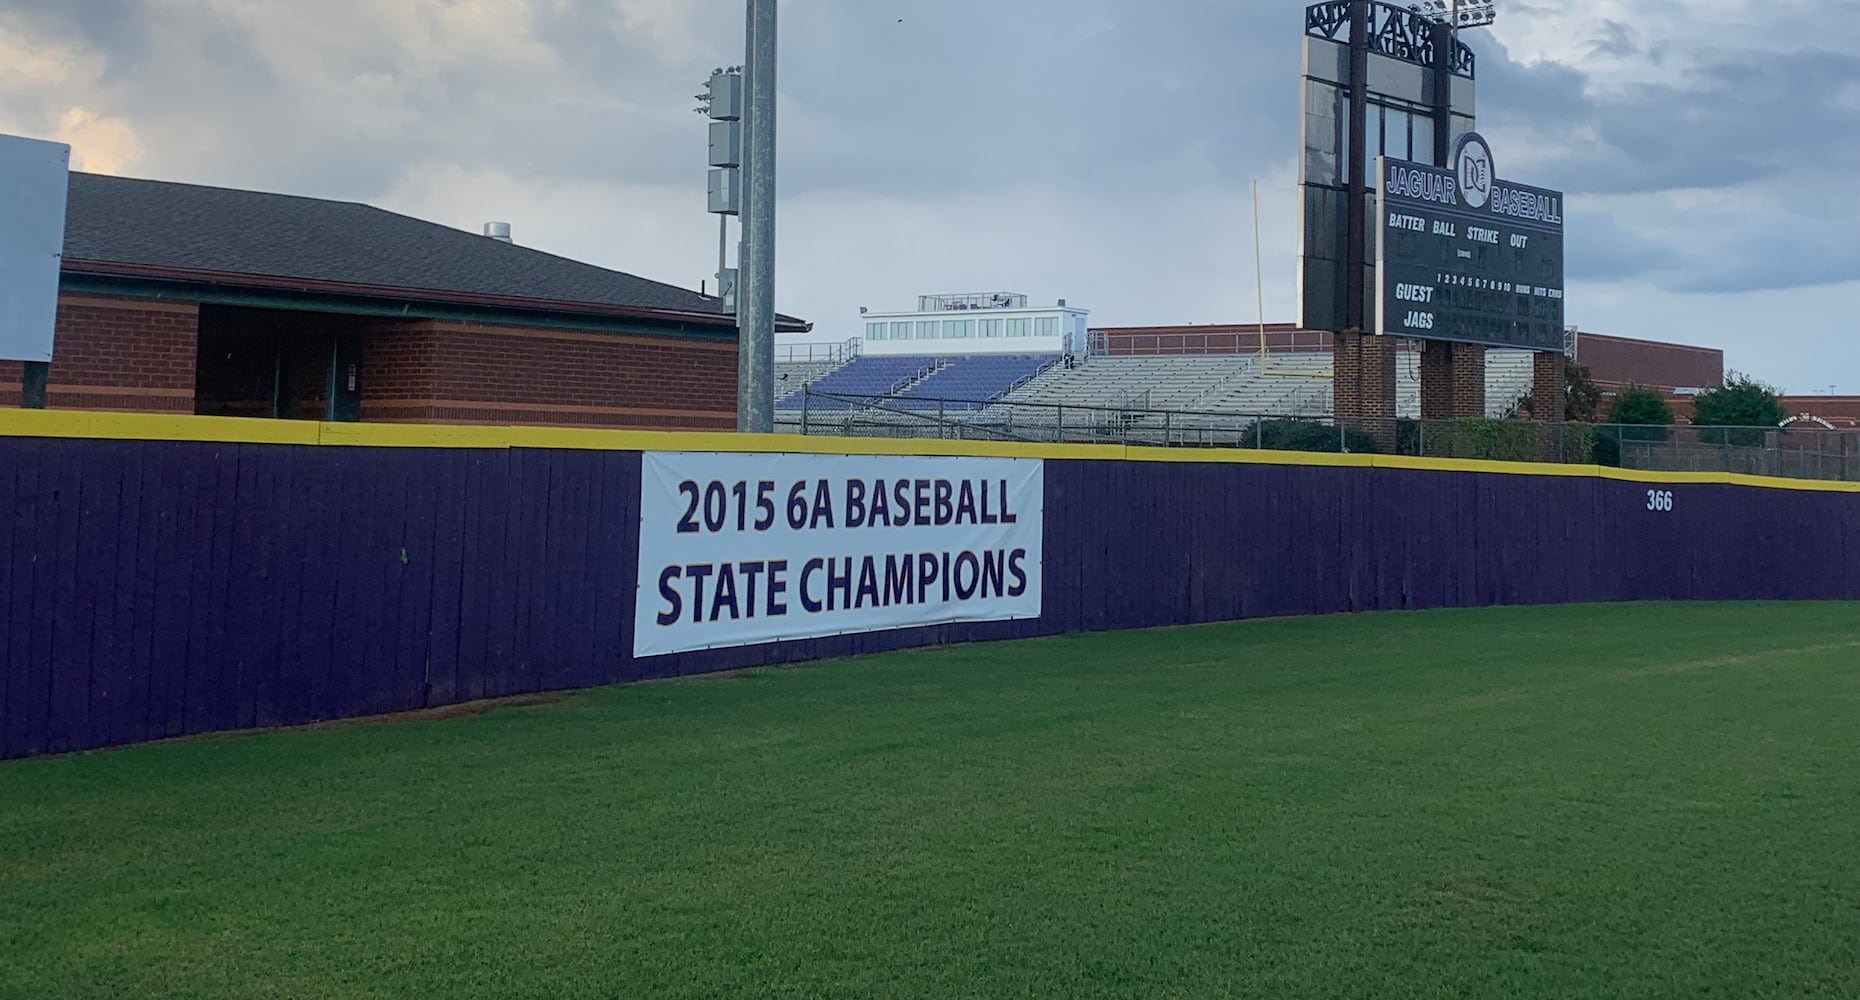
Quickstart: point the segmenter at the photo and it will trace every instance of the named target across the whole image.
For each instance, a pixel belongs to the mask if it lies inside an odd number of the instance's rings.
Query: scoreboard
[[[1561,351],[1564,345],[1564,258],[1562,193],[1494,179],[1490,151],[1475,133],[1460,138],[1453,170],[1379,156],[1376,237],[1377,333],[1388,335],[1473,343],[1502,348]]]

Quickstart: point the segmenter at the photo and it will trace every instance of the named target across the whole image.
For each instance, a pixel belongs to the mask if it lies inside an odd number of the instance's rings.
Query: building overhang
[[[631,333],[734,339],[738,335],[734,315],[416,288],[394,288],[315,279],[172,268],[126,263],[67,258],[62,262],[60,286],[62,291],[147,298],[185,300],[208,304],[330,312],[393,318],[428,318],[507,325],[525,325]],[[780,315],[776,331],[783,333],[810,333],[813,324]]]

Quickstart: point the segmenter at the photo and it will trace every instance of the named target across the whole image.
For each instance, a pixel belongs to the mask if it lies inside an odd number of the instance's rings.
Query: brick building
[[[1791,418],[1801,422],[1815,423],[1838,429],[1849,429],[1860,428],[1860,396],[1844,395],[1786,395],[1780,399]]]
[[[1718,349],[1576,331],[1576,360],[1590,369],[1591,379],[1608,392],[1633,383],[1665,390],[1712,388],[1723,384],[1724,352]],[[1286,324],[1224,324],[1094,328],[1090,338],[1096,352],[1112,355],[1244,354],[1257,352],[1263,336],[1269,353],[1317,353],[1333,351],[1335,338],[1329,332],[1305,330]],[[1438,383],[1432,398],[1447,400],[1476,391],[1479,383],[1472,363],[1476,350],[1439,350],[1423,356],[1424,376]],[[1411,349],[1415,342],[1390,337],[1388,343],[1398,350]],[[1461,409],[1475,411],[1479,408],[1469,399]],[[1370,366],[1372,376],[1385,377],[1377,365]]]
[[[1836,430],[1849,430],[1860,429],[1860,396],[1844,395],[1784,395],[1779,398],[1791,425],[1800,424],[1805,428],[1820,427]],[[1679,396],[1670,400],[1669,404],[1677,420],[1688,422],[1692,419],[1695,409],[1695,398],[1690,396]]]
[[[1579,332],[1576,341],[1576,361],[1590,369],[1591,378],[1604,390],[1611,392],[1632,384],[1666,390],[1714,388],[1723,385],[1724,354],[1721,349]]]
[[[735,427],[736,329],[716,298],[363,205],[247,191],[72,173],[54,352],[48,375],[49,407],[286,418],[451,423],[507,423],[667,429],[729,429]],[[0,363],[0,405],[18,405],[22,368]],[[804,333],[806,324],[782,316],[779,330]]]
[[[1095,328],[1090,335],[1094,352],[1113,356],[1246,354],[1257,352],[1263,339],[1270,353],[1327,353],[1333,349],[1333,339],[1329,332],[1304,330],[1293,324],[1213,324],[1133,327]]]

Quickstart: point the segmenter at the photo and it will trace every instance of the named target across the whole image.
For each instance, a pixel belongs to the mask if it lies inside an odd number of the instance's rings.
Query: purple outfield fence
[[[1040,619],[872,633],[635,660],[632,656],[641,452],[558,448],[321,446],[0,436],[0,758],[66,751],[198,733],[391,712],[486,698],[946,642],[1376,609],[1667,599],[1860,599],[1860,493],[1823,488],[1629,482],[1575,469],[1563,476],[1253,462],[1046,459],[1044,605]],[[1648,490],[1670,491],[1674,501],[1649,511]]]

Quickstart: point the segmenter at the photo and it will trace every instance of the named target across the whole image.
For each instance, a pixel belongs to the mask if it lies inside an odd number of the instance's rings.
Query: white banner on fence
[[[1041,460],[968,457],[648,452],[643,455],[639,568],[633,655],[642,656],[937,624],[1034,618],[1042,613],[1043,465]]]

